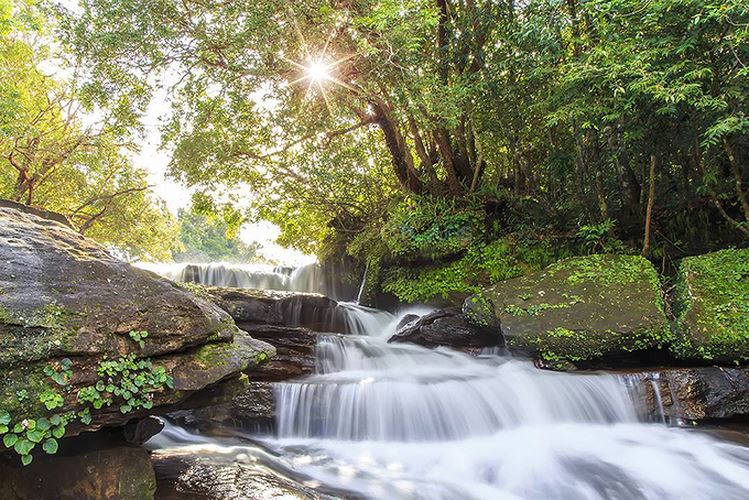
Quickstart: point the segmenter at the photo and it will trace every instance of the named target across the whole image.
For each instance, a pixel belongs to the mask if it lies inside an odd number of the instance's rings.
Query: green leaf
[[[66,430],[64,426],[61,425],[54,428],[53,427],[52,434],[53,436],[58,439],[62,438],[64,435]]]
[[[42,447],[43,450],[48,454],[53,454],[57,453],[59,446],[57,440],[53,438],[48,438],[44,443]]]
[[[15,445],[18,440],[19,439],[17,434],[6,434],[3,438],[3,443],[6,447],[7,448],[11,448]]]
[[[0,425],[0,435],[5,434],[9,431],[9,429],[8,427],[4,425]]]
[[[36,428],[41,431],[45,431],[49,429],[51,426],[51,422],[47,419],[43,417],[37,420],[36,424]]]
[[[131,411],[132,409],[132,407],[128,404],[123,404],[125,405],[121,405],[120,408],[121,413],[125,414]]]
[[[89,412],[84,412],[84,413],[80,415],[81,422],[85,425],[91,424],[92,418]],[[55,436],[58,437],[60,436]]]
[[[95,386],[96,390],[101,392],[105,391],[106,387],[107,387],[105,383],[103,381],[99,380],[96,384]]]
[[[5,425],[9,425],[11,421],[11,415],[6,411],[2,411],[4,412],[0,412],[0,424]]]
[[[20,455],[26,455],[34,448],[35,444],[27,439],[21,437],[14,445],[14,450]]]
[[[45,434],[46,433],[42,431],[37,429],[31,429],[26,432],[27,439],[33,443],[37,443],[41,442],[44,438]]]
[[[54,426],[60,425],[61,421],[61,417],[59,415],[55,414],[56,415],[51,416],[49,420],[50,424]]]
[[[22,455],[21,457],[21,461],[24,466],[28,466],[33,460],[33,456],[29,454],[25,455]]]

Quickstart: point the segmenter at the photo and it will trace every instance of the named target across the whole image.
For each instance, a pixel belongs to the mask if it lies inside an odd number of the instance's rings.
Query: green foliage
[[[137,343],[142,350],[145,346],[144,339],[148,337],[148,331],[129,331],[128,335],[130,339]]]
[[[435,298],[447,299],[452,294],[467,294],[474,293],[491,284],[539,270],[557,259],[567,255],[568,249],[549,240],[518,239],[521,235],[512,235],[487,244],[475,241],[464,257],[444,265],[424,268],[399,266],[390,267],[384,272],[383,290],[392,293],[404,302],[427,302]]]
[[[60,446],[57,440],[65,435],[67,425],[76,420],[87,426],[93,421],[91,411],[118,404],[121,413],[128,413],[138,409],[149,409],[153,407],[153,394],[173,386],[173,380],[163,367],[155,365],[148,359],[138,359],[133,355],[101,360],[97,368],[98,379],[93,385],[80,388],[76,395],[77,402],[87,404],[81,411],[61,411],[65,406],[65,395],[72,391],[70,382],[73,376],[73,364],[68,357],[44,367],[43,374],[46,378],[39,393],[38,400],[47,411],[36,409],[35,415],[13,418],[8,411],[0,410],[0,435],[6,448],[12,449],[21,456],[22,463],[27,466],[33,459],[31,452],[39,445],[46,454],[55,454]],[[133,332],[141,339],[147,336],[146,332]],[[28,400],[28,392],[23,398]]]
[[[170,247],[176,236],[176,224],[164,206],[155,200],[148,185],[146,171],[132,165],[127,149],[133,150],[132,134],[136,131],[135,115],[116,109],[99,109],[97,119],[86,121],[82,115],[92,109],[88,107],[79,82],[74,79],[48,76],[48,70],[39,68],[42,62],[65,66],[70,56],[55,53],[56,40],[52,39],[46,14],[35,0],[10,0],[3,10],[5,18],[0,31],[8,32],[0,37],[0,171],[0,197],[62,213],[67,216],[78,231],[99,241],[116,247],[134,257],[164,259],[170,257]]]
[[[153,393],[162,390],[166,387],[173,388],[173,380],[163,367],[155,365],[148,359],[138,359],[133,355],[129,355],[110,360],[104,360],[100,362],[97,371],[99,378],[95,384],[79,389],[77,398],[80,403],[89,403],[95,410],[110,406],[119,400],[120,410],[123,414],[142,408],[149,409],[153,407]]]
[[[624,243],[612,236],[615,225],[615,221],[611,219],[607,219],[598,224],[583,225],[579,227],[576,236],[590,252],[613,253],[627,253],[628,250],[632,253],[632,249],[626,249]]]
[[[457,200],[432,197],[423,197],[411,196],[396,205],[388,214],[388,218],[379,233],[390,255],[396,258],[404,258],[408,260],[435,259],[449,257],[466,250],[483,232],[483,213],[480,208]]]
[[[217,262],[221,261],[247,263],[256,259],[257,246],[251,246],[246,244],[237,237],[237,230],[243,219],[235,210],[227,213],[215,213],[223,211],[204,201],[204,206],[193,205],[192,210],[180,209],[178,213],[178,220],[180,224],[180,233],[179,238],[182,248],[174,253],[174,259],[179,262]]]

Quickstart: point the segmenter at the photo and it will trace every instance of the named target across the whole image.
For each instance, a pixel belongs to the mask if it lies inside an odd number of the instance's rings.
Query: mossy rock
[[[678,358],[716,363],[743,363],[749,361],[749,249],[738,250],[728,249],[712,253],[683,259],[679,264],[674,298],[675,326],[677,337],[672,349]]]
[[[486,290],[485,294],[495,305],[495,313],[501,319],[502,331],[509,346],[552,363],[564,362],[583,363],[607,358],[612,359],[643,351],[663,348],[671,340],[671,334],[664,312],[660,284],[657,273],[649,261],[639,256],[619,255],[594,255],[567,259],[557,262],[541,272],[502,282]]]
[[[160,411],[188,396],[191,391],[201,390],[263,361],[275,352],[272,346],[252,339],[240,332],[230,315],[212,303],[177,286],[170,281],[116,259],[104,249],[57,220],[0,204],[0,321],[0,415],[14,423],[56,416],[65,416],[64,436],[69,436],[101,427],[122,425],[133,418]],[[128,376],[140,374],[144,377],[163,370],[164,379],[149,386],[147,408],[143,400],[134,407],[125,403],[137,391],[127,391],[129,398],[120,394],[96,400],[104,406],[94,406],[95,395],[86,400],[80,397],[82,389],[101,395],[103,390],[97,388],[105,364],[136,362],[152,363],[150,368],[143,365],[139,374],[128,369]],[[9,425],[1,424],[0,435],[7,434]]]

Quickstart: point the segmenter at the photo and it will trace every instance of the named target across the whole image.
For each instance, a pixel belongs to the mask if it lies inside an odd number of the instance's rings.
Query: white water
[[[326,293],[324,281],[320,266],[315,263],[306,265],[296,268],[289,272],[289,268],[247,264],[214,263],[206,264],[176,263],[138,263],[139,267],[149,270],[175,281],[194,282],[209,286],[236,287],[269,290],[315,293]]]
[[[321,337],[317,349],[317,373],[305,379],[276,385],[278,437],[261,439],[276,455],[267,455],[277,469],[309,483],[367,498],[398,499],[738,499],[749,498],[749,449],[698,432],[639,421],[638,398],[628,377],[612,375],[575,375],[538,371],[528,362],[489,355],[476,358],[446,349],[428,350],[414,345],[386,343],[399,318],[351,305],[352,329],[363,335]]]

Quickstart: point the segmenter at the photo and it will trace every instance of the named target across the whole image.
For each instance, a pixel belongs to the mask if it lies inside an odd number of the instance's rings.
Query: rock
[[[724,363],[749,362],[749,249],[739,250],[729,249],[707,254],[683,259],[679,264],[672,311],[676,314],[675,328],[677,337],[672,349],[675,355],[679,358],[703,362]]]
[[[409,342],[428,347],[444,346],[458,349],[488,347],[503,346],[504,344],[499,328],[483,327],[478,327],[470,324],[462,314],[456,309],[448,309],[433,312],[403,326],[394,336],[390,338],[388,342]]]
[[[420,316],[416,314],[406,314],[402,318],[397,325],[396,330],[397,331],[401,330],[403,327],[414,321],[419,320]]]
[[[337,302],[320,294],[293,292],[283,292],[267,290],[240,289],[213,287],[205,287],[206,294],[217,305],[229,314],[241,328],[253,328],[248,325],[269,325],[302,327],[317,331],[345,333],[345,323],[337,308]]]
[[[163,411],[162,405],[171,405],[200,390],[256,365],[274,353],[273,346],[253,339],[238,329],[229,315],[213,304],[147,271],[135,268],[111,256],[102,248],[59,222],[7,207],[0,207],[0,371],[0,420],[10,420],[10,429],[23,420],[59,415],[67,436],[107,426],[120,426],[132,419]]]
[[[197,430],[205,434],[222,434],[223,429],[228,428],[235,429],[239,428],[249,432],[271,434],[275,427],[275,401],[272,384],[267,382],[251,382],[245,381],[242,388],[236,391],[227,403],[224,397],[221,402],[210,405],[202,405],[198,408],[174,412],[169,414],[170,418],[182,426]]]
[[[259,500],[293,499],[324,500],[357,498],[349,492],[338,494],[319,491],[319,485],[299,479],[295,482],[293,474],[278,472],[263,458],[268,452],[261,452],[254,448],[249,448],[247,442],[237,442],[241,450],[230,453],[208,453],[192,454],[181,452],[177,449],[156,450],[152,455],[158,480],[159,499],[191,499],[220,500],[228,499]]]
[[[749,416],[749,368],[695,367],[697,368],[671,368],[639,373],[631,375],[638,383],[645,407],[649,415],[656,420],[664,417],[668,420],[679,419],[693,421],[718,420]]]
[[[96,440],[79,438],[74,438],[75,443],[62,445],[60,454],[53,456],[39,455],[29,466],[23,467],[14,459],[0,459],[0,498],[7,500],[95,500],[102,499],[139,500],[153,499],[156,489],[156,478],[148,453],[142,448],[128,446],[106,439],[103,444],[98,436]]]
[[[269,362],[248,371],[248,375],[254,380],[263,381],[281,381],[299,377],[310,374],[315,370],[315,347],[317,343],[318,333],[306,328],[276,326],[272,325],[245,325],[249,330],[252,336],[274,346],[276,350],[276,354]]]
[[[150,416],[145,418],[128,422],[123,428],[123,436],[126,443],[138,446],[142,445],[152,437],[156,435],[164,429],[164,422],[159,418]]]
[[[461,311],[467,322],[472,325],[479,328],[487,328],[493,330],[501,330],[500,320],[495,314],[495,307],[493,302],[485,294],[480,293],[472,295],[465,299]]]
[[[647,260],[638,256],[612,255],[592,255],[563,260],[551,265],[542,272],[502,282],[486,290],[485,294],[495,305],[495,314],[501,319],[502,331],[510,348],[538,357],[548,363],[569,362],[579,363],[598,362],[605,360],[644,362],[643,353],[661,349],[670,341],[671,335],[663,309],[663,304],[657,272]],[[637,360],[631,357],[632,353],[637,353]]]

